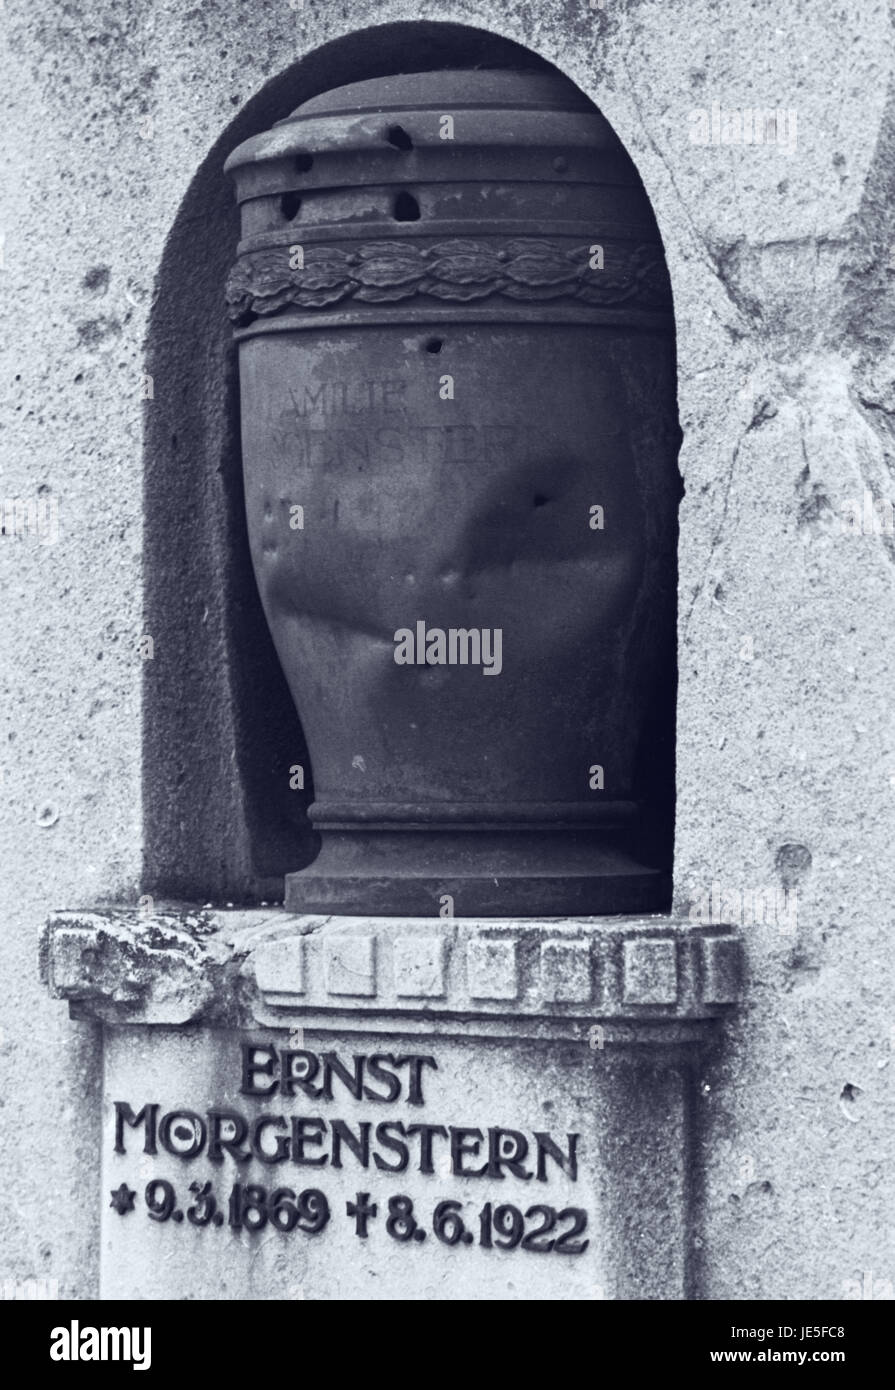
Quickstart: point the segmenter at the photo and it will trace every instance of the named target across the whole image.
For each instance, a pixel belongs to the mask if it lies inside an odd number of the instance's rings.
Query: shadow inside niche
[[[401,22],[357,32],[322,46],[270,81],[237,115],[197,169],[168,237],[156,282],[148,333],[146,369],[153,379],[153,397],[145,407],[144,520],[144,633],[153,639],[153,657],[144,664],[143,785],[144,891],[163,897],[247,903],[282,898],[284,873],[308,866],[320,847],[307,816],[314,789],[306,742],[268,631],[253,577],[244,517],[236,355],[223,305],[224,288],[239,236],[238,211],[223,161],[236,145],[286,116],[300,103],[335,86],[394,73],[452,67],[517,67],[548,70],[549,64],[523,47],[483,30],[452,24]],[[297,766],[304,769],[304,788],[295,787]]]

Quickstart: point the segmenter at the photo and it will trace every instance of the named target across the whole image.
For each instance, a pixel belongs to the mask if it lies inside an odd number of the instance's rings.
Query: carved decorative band
[[[145,914],[138,908],[57,914],[47,925],[41,953],[43,974],[53,997],[69,1000],[76,1015],[117,1023],[186,1024],[200,1019],[218,1026],[250,1026],[257,1020],[279,1025],[284,1013],[347,1010],[366,1017],[363,1026],[406,1024],[417,1014],[431,1028],[439,1017],[561,1020],[677,1023],[706,1020],[724,1013],[739,999],[742,949],[734,930],[726,925],[707,927],[665,917],[506,921],[429,918],[346,918],[292,915],[280,909],[176,911]]]
[[[405,302],[421,296],[445,302],[467,303],[495,296],[528,303],[569,300],[595,308],[623,305],[650,310],[671,311],[671,285],[659,246],[606,242],[598,258],[590,245],[571,247],[563,240],[522,238],[500,243],[452,237],[429,245],[402,240],[374,242],[346,248],[324,245],[303,247],[303,265],[291,268],[289,246],[268,247],[244,254],[231,271],[226,296],[230,318],[241,325],[255,316],[269,316],[290,305],[308,309],[325,309],[348,300],[371,305]]]

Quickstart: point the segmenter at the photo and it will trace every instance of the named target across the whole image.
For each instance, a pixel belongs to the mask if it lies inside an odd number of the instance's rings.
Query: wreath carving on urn
[[[547,239],[516,238],[500,246],[459,237],[427,245],[396,241],[377,241],[346,249],[330,246],[308,247],[302,268],[290,268],[288,246],[266,247],[247,253],[235,264],[227,286],[228,312],[236,323],[275,313],[290,304],[306,309],[325,308],[350,298],[367,303],[400,302],[422,295],[447,301],[468,302],[496,295],[525,302],[569,299],[592,305],[635,303],[642,308],[668,310],[671,306],[671,286],[660,247],[603,240],[605,267],[598,277],[589,270],[592,245],[573,247]]]

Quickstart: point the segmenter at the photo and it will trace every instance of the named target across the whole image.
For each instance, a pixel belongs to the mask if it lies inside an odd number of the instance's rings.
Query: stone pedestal
[[[688,1184],[692,1179],[689,1096],[696,1050],[737,996],[740,946],[730,930],[650,917],[531,922],[297,917],[279,911],[162,913],[149,917],[117,911],[60,915],[46,930],[45,972],[52,994],[69,1000],[72,1013],[104,1021],[103,1297],[187,1299],[677,1299],[687,1297]]]

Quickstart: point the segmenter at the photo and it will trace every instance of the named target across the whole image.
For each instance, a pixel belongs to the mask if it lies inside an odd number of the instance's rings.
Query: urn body
[[[228,292],[239,343],[247,527],[264,610],[308,740],[316,793],[310,816],[323,836],[321,854],[310,868],[287,877],[286,906],[305,911],[498,916],[647,911],[666,905],[667,875],[634,854],[644,729],[671,645],[677,488],[673,339],[668,288],[657,230],[635,171],[601,117],[565,81],[533,74],[476,72],[414,75],[360,84],[321,96],[231,157],[243,208],[243,240]]]

